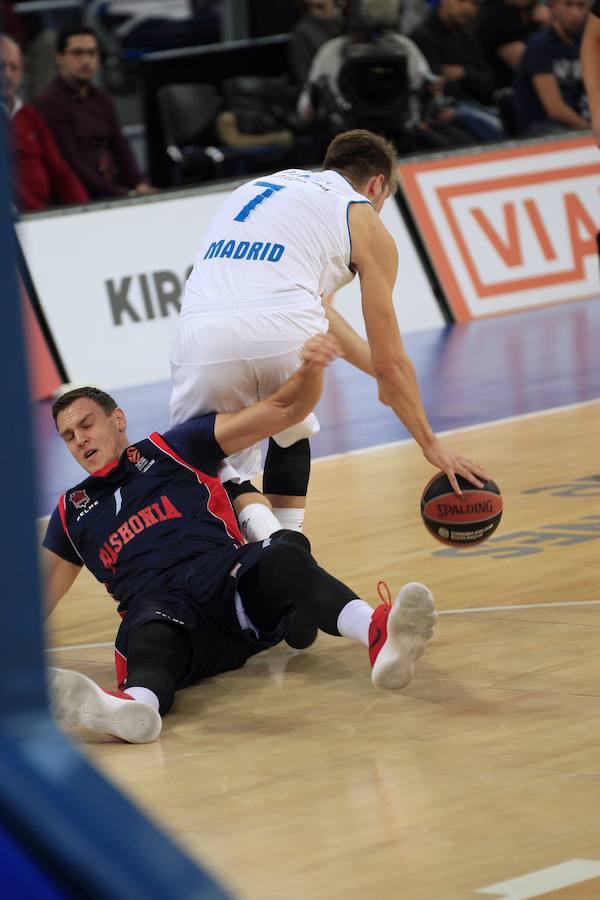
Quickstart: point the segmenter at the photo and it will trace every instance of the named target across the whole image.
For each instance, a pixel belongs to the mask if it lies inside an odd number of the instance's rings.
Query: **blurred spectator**
[[[134,47],[154,51],[201,45],[218,41],[220,37],[220,18],[215,0],[136,0],[108,0],[103,4],[102,11],[103,17],[109,17],[108,21],[114,20],[114,33],[120,45],[124,47]]]
[[[426,0],[403,0],[401,11],[400,25],[399,29],[401,33],[409,35],[425,20],[431,8],[431,4]]]
[[[28,38],[27,29],[23,21],[13,7],[14,0],[3,0],[0,4],[0,19],[4,33],[15,40],[22,48],[27,49],[27,42]]]
[[[494,69],[497,87],[507,87],[512,85],[515,72],[523,55],[528,38],[533,32],[549,23],[549,11],[545,3],[534,0],[483,0],[479,13],[478,26],[479,34],[484,51]]]
[[[87,191],[63,159],[48,127],[33,106],[23,104],[18,94],[23,75],[23,64],[21,51],[17,43],[7,36],[0,36],[0,100],[10,119],[10,139],[14,165],[13,182],[16,205],[22,210],[42,210],[55,203],[83,203],[89,199]]]
[[[297,83],[302,85],[307,81],[312,61],[320,47],[327,41],[339,36],[343,33],[345,25],[339,10],[336,0],[306,0],[306,12],[293,28],[290,41],[290,52],[293,75]]]
[[[253,38],[287,33],[291,31],[300,16],[302,3],[298,0],[254,0],[254,2],[248,2],[248,11],[251,35]]]
[[[514,100],[519,128],[522,134],[529,136],[578,129],[589,128],[587,104],[581,72],[580,51],[582,31],[589,8],[588,0],[551,0],[551,25],[530,38],[516,75]]]
[[[477,16],[478,6],[477,0],[439,0],[438,4],[432,8],[424,22],[410,36],[425,55],[433,73],[443,78],[445,85],[445,94],[457,100],[456,121],[475,137],[481,140],[498,140],[505,136],[498,114],[493,108],[494,75],[472,26]]]
[[[153,191],[140,170],[130,147],[121,130],[113,102],[107,93],[91,83],[99,67],[99,45],[95,32],[90,28],[81,26],[62,30],[58,35],[56,59],[58,74],[37,100],[36,106],[49,125],[64,157],[82,181],[92,198],[108,198],[134,194],[145,194]]]
[[[432,74],[425,58],[414,42],[396,31],[401,0],[380,0],[371,11],[368,2],[355,3],[348,25],[348,33],[325,43],[317,53],[312,63],[307,82],[298,101],[298,113],[307,121],[313,121],[319,111],[313,104],[316,97],[323,105],[331,107],[334,103],[341,115],[335,114],[339,130],[355,127],[364,127],[384,134],[395,142],[398,150],[427,149],[439,149],[471,143],[471,136],[454,123],[455,113],[443,99],[443,81]],[[365,51],[365,75],[368,66],[374,105],[380,92],[373,89],[372,82],[380,69],[382,86],[394,57],[405,62],[406,84],[397,83],[396,94],[408,94],[406,112],[402,122],[397,115],[376,123],[367,115],[362,118],[351,115],[361,105],[342,86],[347,63],[359,48]],[[381,54],[381,64],[377,63],[377,54]],[[389,78],[384,89],[390,91]],[[389,108],[393,110],[393,103],[388,103]]]
[[[586,89],[591,116],[593,132],[596,143],[600,148],[600,0],[594,0],[585,28],[581,49],[582,73]]]
[[[54,55],[57,35],[60,28],[81,23],[83,0],[80,6],[58,2],[25,3],[20,0],[2,0],[2,10],[4,17],[4,32],[17,40],[25,55],[24,78],[20,93],[26,102],[33,102],[55,75]]]

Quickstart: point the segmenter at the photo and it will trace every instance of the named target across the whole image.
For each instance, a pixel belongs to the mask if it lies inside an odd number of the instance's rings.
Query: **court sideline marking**
[[[600,403],[600,397],[576,403],[526,413],[487,421],[459,427],[435,433],[442,437],[474,431],[479,429],[521,421],[529,418],[550,415],[560,412],[575,410]],[[312,464],[375,451],[390,448],[412,442],[413,437],[406,437],[399,440],[327,455],[313,457]]]
[[[519,604],[500,606],[443,610],[438,610],[438,616],[493,612],[499,612],[509,610],[516,611],[543,608],[567,608],[579,606],[589,606],[600,605],[600,599],[596,600],[570,601],[560,601],[545,603]],[[113,647],[114,641],[109,642],[91,643],[46,648],[46,652],[60,652]]]

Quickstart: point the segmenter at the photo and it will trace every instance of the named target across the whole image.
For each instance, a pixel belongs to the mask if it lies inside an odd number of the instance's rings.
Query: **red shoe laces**
[[[377,589],[379,597],[383,604],[389,607],[392,605],[391,594],[389,587],[386,581],[382,580],[377,583]]]

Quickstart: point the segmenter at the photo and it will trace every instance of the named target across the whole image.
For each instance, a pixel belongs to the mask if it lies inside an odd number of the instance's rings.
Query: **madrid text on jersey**
[[[213,241],[204,255],[203,259],[220,258],[242,259],[258,261],[278,262],[285,251],[285,246],[278,243],[256,241],[256,242],[228,240],[224,238],[218,241]]]

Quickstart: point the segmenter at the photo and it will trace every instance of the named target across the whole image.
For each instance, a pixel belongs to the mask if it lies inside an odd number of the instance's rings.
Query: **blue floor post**
[[[54,725],[48,714],[44,672],[42,620],[34,514],[35,477],[29,400],[20,304],[15,279],[14,241],[8,186],[6,142],[7,117],[0,111],[0,378],[3,422],[0,461],[2,474],[0,528],[0,570],[2,574],[2,650],[0,658],[0,894],[4,898],[45,897],[104,898],[112,900],[224,900],[228,896],[187,856],[88,763]],[[65,248],[65,279],[68,275],[69,248]]]

